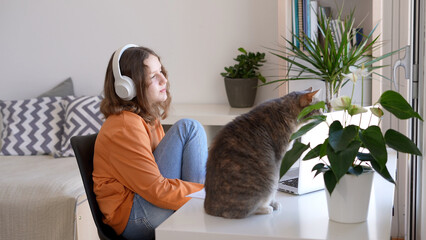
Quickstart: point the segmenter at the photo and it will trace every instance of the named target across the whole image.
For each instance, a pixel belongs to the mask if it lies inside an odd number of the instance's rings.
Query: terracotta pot
[[[373,169],[358,176],[347,174],[340,179],[330,197],[328,190],[325,191],[327,200],[329,219],[341,223],[357,223],[366,221],[368,216],[368,210],[374,174]]]

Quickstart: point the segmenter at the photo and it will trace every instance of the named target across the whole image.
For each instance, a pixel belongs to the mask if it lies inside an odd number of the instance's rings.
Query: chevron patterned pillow
[[[0,101],[0,111],[3,119],[2,123],[3,127],[0,135],[2,144],[0,152],[0,155],[38,155],[54,153],[60,146],[60,139],[63,130],[64,110],[61,104],[62,97],[43,97],[23,100],[18,100]]]
[[[70,144],[71,137],[78,135],[87,135],[99,132],[101,126],[104,120],[104,116],[100,111],[100,103],[103,97],[97,96],[86,96],[80,97],[66,96],[63,101],[62,104],[65,110],[65,114],[64,131],[61,139],[60,150],[54,154],[54,157],[67,157],[74,156],[74,153]]]

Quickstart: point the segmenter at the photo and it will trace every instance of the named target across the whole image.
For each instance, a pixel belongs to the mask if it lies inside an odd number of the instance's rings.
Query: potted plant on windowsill
[[[312,170],[316,172],[315,177],[322,172],[327,195],[329,218],[338,222],[351,223],[366,221],[374,171],[391,183],[395,183],[386,166],[388,155],[387,147],[400,152],[421,156],[422,154],[413,141],[394,129],[388,129],[383,136],[380,124],[369,124],[365,127],[361,126],[362,117],[376,117],[380,119],[384,116],[384,109],[399,119],[416,118],[423,121],[421,117],[399,93],[389,90],[382,94],[376,104],[368,108],[352,104],[352,97],[342,96],[329,102],[333,109],[343,111],[343,117],[328,124],[328,137],[320,144],[313,146],[296,141],[291,149],[285,154],[281,167],[281,176],[305,153],[303,160],[321,159],[319,163],[314,166]],[[327,108],[324,100],[304,109],[298,118],[305,120],[312,120],[301,128],[291,136],[291,140],[296,140],[320,124],[326,121],[327,116],[322,114],[303,119],[310,111],[321,109],[326,112]],[[358,208],[344,203],[342,199],[355,199],[357,203],[367,204]],[[353,68],[352,74],[345,75],[355,83],[356,79],[362,77],[357,69]],[[349,124],[352,117],[361,114],[359,124]],[[346,189],[342,182],[352,181],[351,189]]]
[[[399,119],[416,118],[422,120],[419,114],[415,112],[403,97],[395,91],[385,91],[375,105],[369,109],[352,104],[352,97],[340,96],[340,91],[343,86],[358,79],[364,84],[364,78],[374,74],[378,77],[387,78],[374,72],[377,69],[384,67],[377,65],[378,61],[388,57],[399,51],[394,51],[378,57],[374,57],[370,60],[364,56],[374,51],[382,45],[378,42],[378,37],[372,38],[377,25],[363,39],[359,45],[351,45],[354,29],[358,27],[354,23],[354,9],[348,16],[341,20],[342,7],[333,28],[342,35],[337,39],[332,28],[332,20],[326,17],[321,11],[318,15],[318,34],[323,38],[321,42],[293,33],[291,39],[285,39],[287,47],[277,50],[272,49],[271,53],[287,62],[287,74],[284,78],[268,82],[267,84],[301,80],[319,80],[325,82],[325,101],[322,101],[303,111],[299,117],[301,119],[313,109],[320,109],[329,113],[308,117],[311,121],[294,134],[291,139],[296,140],[320,124],[328,128],[328,135],[322,143],[315,146],[297,141],[295,141],[291,149],[287,151],[283,158],[280,171],[281,177],[305,153],[304,159],[321,159],[312,170],[323,176],[328,198],[334,198],[342,183],[349,176],[358,176],[353,179],[360,179],[372,172],[376,172],[390,182],[395,183],[386,166],[388,154],[387,146],[397,151],[417,155],[421,155],[420,151],[411,140],[393,129],[387,130],[383,136],[380,124],[371,124],[365,127],[359,124],[350,124],[346,120],[361,114],[361,118],[371,115],[382,118],[384,109]],[[360,222],[365,220],[367,216],[367,211],[361,216],[342,219],[331,214],[335,212],[343,212],[345,216],[362,211],[346,203],[340,203],[343,208],[336,211],[331,210],[333,204],[328,205],[330,219],[342,222]],[[339,110],[344,111],[343,117],[325,125],[327,115],[334,114],[333,110]],[[365,192],[368,204],[371,191],[371,177],[369,187],[359,184],[355,184],[351,186],[360,186],[361,191],[369,188]],[[355,187],[351,187],[344,192],[352,193],[356,191]],[[297,40],[301,47],[297,47],[293,40]],[[360,198],[361,193],[356,193],[356,199]]]
[[[237,50],[243,54],[238,55],[234,60],[237,61],[237,64],[224,68],[226,72],[220,73],[224,78],[226,91],[229,103],[233,107],[239,108],[252,107],[256,96],[258,81],[259,80],[265,83],[265,79],[259,71],[259,67],[261,67],[265,61],[265,54],[257,52],[258,53],[248,52],[243,48],[240,48]]]
[[[367,56],[382,46],[378,41],[378,36],[373,39],[373,34],[377,28],[378,24],[374,27],[368,35],[363,35],[362,41],[359,44],[352,46],[352,40],[356,37],[353,33],[360,26],[356,26],[354,22],[354,16],[355,10],[352,10],[349,15],[342,19],[341,13],[343,8],[341,8],[338,15],[337,19],[333,20],[327,17],[321,12],[317,13],[318,19],[318,34],[323,40],[322,42],[307,37],[306,35],[300,36],[292,32],[292,39],[284,39],[288,45],[282,49],[271,49],[271,54],[286,61],[287,63],[285,68],[287,75],[283,78],[270,81],[264,84],[283,83],[290,81],[305,80],[318,80],[324,82],[325,90],[325,102],[329,110],[332,110],[330,103],[333,98],[339,97],[342,87],[348,83],[348,79],[343,76],[350,72],[349,67],[354,66],[358,68],[364,67],[378,78],[390,79],[373,71],[385,67],[385,65],[377,65],[378,62],[400,51],[401,49],[388,53],[370,60]],[[342,34],[338,39],[333,29]],[[296,46],[296,42],[300,43],[300,48]]]

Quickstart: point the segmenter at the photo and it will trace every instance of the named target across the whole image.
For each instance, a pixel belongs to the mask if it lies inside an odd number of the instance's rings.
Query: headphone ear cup
[[[130,77],[123,75],[121,73],[119,62],[121,56],[126,49],[133,47],[138,47],[137,45],[133,44],[128,44],[115,51],[113,58],[112,65],[112,69],[115,81],[114,84],[116,94],[122,99],[125,100],[129,100],[133,99],[136,95],[136,90],[135,85],[133,81]]]
[[[121,78],[115,80],[115,90],[117,95],[124,100],[129,100],[133,99],[136,95],[136,90],[135,85],[133,81],[130,77],[126,76],[121,76]]]

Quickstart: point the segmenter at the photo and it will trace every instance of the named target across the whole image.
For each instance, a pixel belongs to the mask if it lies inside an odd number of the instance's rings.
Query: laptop
[[[280,180],[278,186],[278,190],[281,191],[293,194],[300,195],[324,189],[324,183],[322,174],[320,174],[315,177],[315,172],[312,172],[312,168],[318,163],[320,163],[319,158],[306,161],[302,160],[307,152],[305,152],[301,157],[288,171]],[[305,144],[309,143],[312,148],[324,142],[324,141],[328,136],[328,128],[327,124],[323,122],[303,136],[301,137],[300,141]],[[361,127],[365,129],[370,125],[377,125],[379,119],[376,117],[371,115],[370,111],[362,114],[362,118]],[[327,123],[331,124],[335,120],[341,120],[342,122],[344,111],[337,111],[325,114],[327,117]],[[353,124],[358,125],[360,120],[361,115],[359,114],[346,120]],[[290,145],[289,149],[291,149]]]

